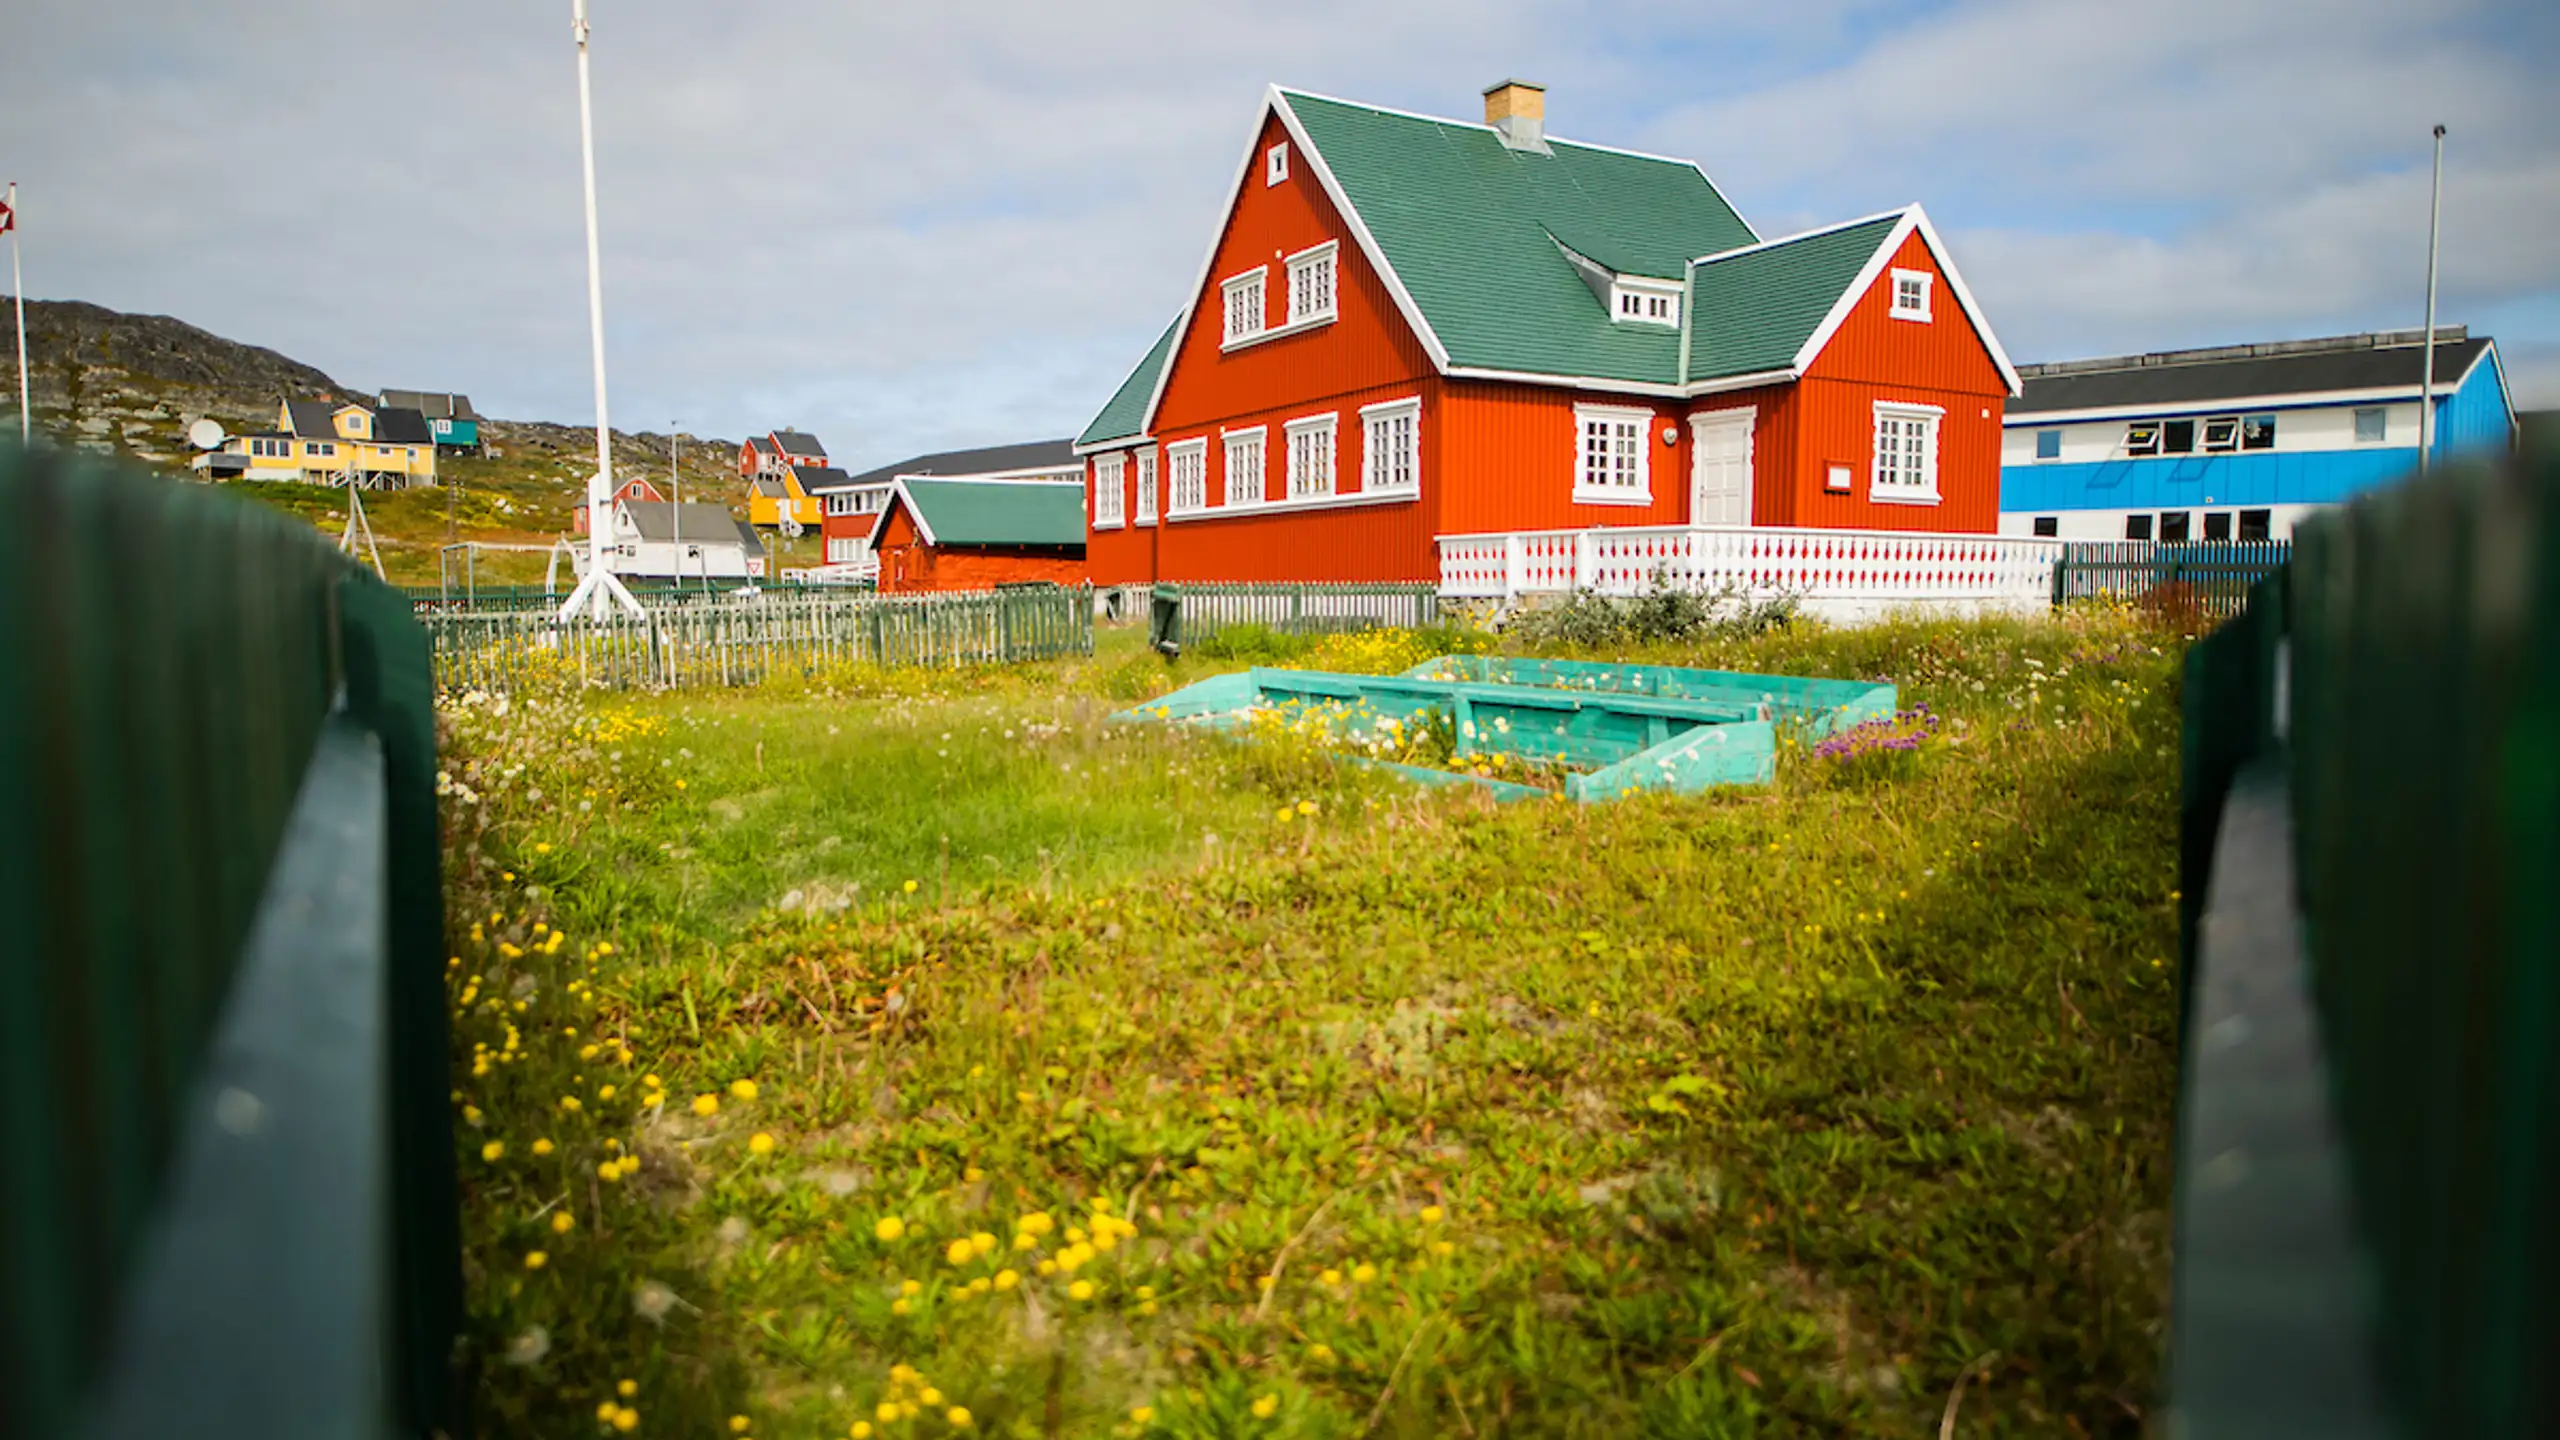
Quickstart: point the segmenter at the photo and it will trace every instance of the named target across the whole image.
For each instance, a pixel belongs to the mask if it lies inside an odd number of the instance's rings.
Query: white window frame
[[[1331,498],[1338,492],[1338,412],[1294,419],[1283,424],[1287,448],[1287,499],[1293,502]]]
[[[1222,430],[1221,509],[1248,509],[1264,505],[1267,490],[1268,425],[1258,425]],[[1251,485],[1243,487],[1237,485],[1238,457],[1241,452],[1251,456]]]
[[[1167,486],[1165,515],[1169,518],[1209,512],[1206,473],[1206,437],[1171,443],[1165,447]]]
[[[1891,318],[1924,323],[1930,321],[1935,277],[1931,272],[1896,267],[1891,270],[1891,299],[1889,313]],[[1907,283],[1917,287],[1916,303],[1906,303],[1905,288]]]
[[[1285,267],[1288,289],[1288,326],[1311,326],[1332,321],[1338,313],[1338,242],[1329,240],[1286,257]],[[1311,300],[1316,284],[1309,279],[1320,275],[1321,304],[1302,304],[1302,300]]]
[[[1125,522],[1126,482],[1126,456],[1121,451],[1095,456],[1093,463],[1092,524],[1096,531],[1120,528]]]
[[[2199,453],[2236,453],[2239,449],[2241,417],[2234,415],[2209,416],[2200,423],[2197,447]],[[2218,444],[2215,433],[2216,427],[2225,427]]]
[[[1230,346],[1251,341],[1263,335],[1268,327],[1268,315],[1266,282],[1268,266],[1260,266],[1221,281],[1224,344]],[[1251,329],[1241,328],[1240,322],[1249,322]]]
[[[1289,148],[1286,140],[1271,145],[1265,152],[1265,178],[1266,188],[1278,186],[1289,178]]]
[[[1419,396],[1414,396],[1363,406],[1360,411],[1363,429],[1361,493],[1385,495],[1418,495],[1421,476],[1420,453]]]
[[[1611,283],[1610,318],[1615,323],[1650,325],[1676,329],[1680,322],[1680,286],[1671,282],[1621,278]]]
[[[1939,483],[1941,433],[1944,414],[1943,407],[1881,400],[1873,402],[1873,428],[1869,450],[1870,466],[1869,500],[1874,503],[1935,505],[1941,503]],[[1888,468],[1884,453],[1888,422],[1896,424],[1895,435],[1906,438],[1910,433],[1899,426],[1918,425],[1921,455],[1914,466],[1897,462]],[[1917,470],[1918,483],[1908,483],[1899,478],[1906,469]]]
[[[1151,447],[1136,452],[1136,500],[1133,524],[1139,526],[1153,526],[1158,518],[1159,454]]]
[[[2157,456],[2163,453],[2163,425],[2158,420],[2128,422],[2124,444],[2124,454],[2133,457]]]
[[[2363,445],[2389,443],[2388,407],[2382,406],[2355,407],[2351,414],[2351,435],[2353,443]],[[2364,435],[2362,422],[2368,414],[2375,418],[2375,430],[2371,436]]]
[[[1574,407],[1573,500],[1576,504],[1651,505],[1649,452],[1655,415],[1650,409],[1579,404]],[[1593,447],[1595,427],[1606,431],[1601,450],[1595,454]]]

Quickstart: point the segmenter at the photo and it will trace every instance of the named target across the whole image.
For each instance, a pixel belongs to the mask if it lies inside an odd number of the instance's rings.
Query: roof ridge
[[[2035,363],[2018,367],[2022,376],[2033,378],[2127,371],[2308,355],[2414,348],[2425,342],[2424,326],[2404,329],[2270,342],[2248,342],[2226,345]],[[2437,325],[2435,342],[2440,346],[2469,343],[2468,324]]]
[[[1445,124],[1498,136],[1498,132],[1489,124],[1421,112],[1302,89],[1273,82],[1271,88],[1284,95],[1314,100],[1401,118],[1436,124]],[[1697,170],[1703,175],[1703,167],[1692,157],[1680,157],[1591,141],[1569,139],[1545,133],[1542,137],[1549,146],[1564,145],[1584,150],[1614,154]]]
[[[1787,235],[1757,241],[1752,244],[1693,258],[1692,265],[1704,265],[1852,229],[1890,219],[1898,222],[1920,208],[1917,201],[1892,209]]]

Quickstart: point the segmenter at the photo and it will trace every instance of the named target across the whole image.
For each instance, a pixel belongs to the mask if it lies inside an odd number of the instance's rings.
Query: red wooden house
[[[1776,240],[1762,240],[1694,163],[1545,137],[1539,88],[1509,81],[1488,91],[1484,125],[1408,114],[1275,88],[1268,93],[1227,209],[1182,312],[1077,441],[1090,469],[1090,577],[1102,586],[1154,580],[1429,580],[1439,577],[1442,538],[1608,526],[1817,527],[1991,535],[1997,529],[2001,408],[2017,377],[1927,219],[1916,206]]]
[[[829,463],[823,444],[816,436],[784,428],[743,442],[739,460],[741,478],[779,477],[794,466],[823,467]]]
[[[873,564],[872,538],[897,479],[1043,480],[1082,485],[1083,467],[1069,440],[1063,438],[919,455],[834,482],[816,490],[824,504],[823,532],[827,566],[862,569]],[[1038,578],[1051,578],[1044,565]]]
[[[626,481],[612,493],[611,499],[616,501],[627,500],[657,503],[667,500],[647,479],[635,477]],[[589,520],[587,503],[582,498],[573,510],[574,531],[579,534],[587,533]]]
[[[893,481],[886,508],[879,513],[869,539],[878,567],[878,588],[884,592],[988,590],[1003,584],[1046,582],[1069,585],[1083,583],[1086,546],[1082,482],[1078,481],[902,478]]]

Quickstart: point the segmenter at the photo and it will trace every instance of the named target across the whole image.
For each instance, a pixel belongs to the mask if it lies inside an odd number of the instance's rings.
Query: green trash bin
[[[1149,624],[1149,645],[1168,658],[1178,656],[1181,647],[1180,632],[1181,591],[1177,585],[1159,584],[1152,589]]]

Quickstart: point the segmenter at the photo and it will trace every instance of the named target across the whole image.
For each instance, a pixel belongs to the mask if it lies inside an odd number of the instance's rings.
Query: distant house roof
[[[200,457],[200,462],[207,472],[236,475],[245,473],[250,466],[251,458],[244,452],[218,451],[208,453]]]
[[[847,488],[854,483],[853,478],[840,468],[828,466],[795,466],[791,472],[799,482],[804,493],[813,495],[825,491]]]
[[[870,537],[876,548],[891,515],[903,508],[909,512],[926,543],[938,546],[1021,546],[1082,548],[1085,542],[1084,492],[1082,482],[932,478],[899,477]]]
[[[812,435],[794,430],[778,430],[772,432],[772,438],[786,454],[816,455],[823,456],[827,453],[822,442]]]
[[[882,484],[903,476],[972,477],[1016,475],[1046,471],[1080,471],[1081,467],[1074,440],[1056,439],[921,455],[890,465],[882,466],[853,477],[853,486]]]
[[[415,408],[386,406],[375,412],[374,439],[382,443],[427,445],[435,442],[426,414]]]
[[[725,507],[714,504],[623,500],[619,502],[643,540],[655,543],[678,541],[680,524],[682,541],[719,544],[734,541],[742,545],[750,558],[767,553],[750,526],[734,517]]]
[[[759,474],[751,480],[751,493],[769,498],[781,498],[789,495],[786,483],[779,477]]]
[[[2023,394],[2005,407],[2009,419],[2087,411],[2137,411],[2347,393],[2418,391],[2424,366],[2424,331],[2413,330],[2021,366]],[[2463,327],[2438,327],[2434,376],[2440,393],[2454,387],[2495,343],[2488,337],[2470,338]]]
[[[309,400],[288,400],[286,404],[293,434],[300,437],[333,440],[337,438],[333,417],[340,406],[327,401]]]
[[[1075,441],[1076,448],[1096,447],[1140,438],[1145,432],[1149,412],[1163,368],[1181,328],[1183,318],[1178,316]]]
[[[386,409],[398,408],[415,409],[427,418],[475,421],[481,418],[473,410],[467,396],[456,393],[431,392],[385,389],[380,396],[381,405]]]

